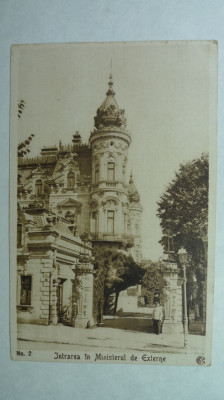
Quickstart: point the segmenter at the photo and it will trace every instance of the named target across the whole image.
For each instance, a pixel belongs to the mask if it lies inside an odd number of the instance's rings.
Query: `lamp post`
[[[203,295],[202,302],[202,334],[204,334],[205,336],[206,330],[206,305],[207,285],[207,273],[208,253],[208,224],[206,223],[202,226],[201,231],[201,238],[203,242],[204,248],[205,260],[204,279],[202,282],[202,297]]]
[[[180,250],[179,248],[178,255],[179,259],[181,266],[182,264],[183,272],[183,291],[184,309],[183,321],[184,325],[184,348],[187,348],[188,342],[188,326],[187,307],[187,303],[186,284],[187,281],[186,276],[186,268],[187,256],[187,252],[182,246]]]

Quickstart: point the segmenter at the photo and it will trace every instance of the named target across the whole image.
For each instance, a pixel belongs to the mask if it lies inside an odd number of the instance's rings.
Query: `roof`
[[[115,93],[113,89],[112,75],[110,75],[110,81],[108,82],[109,88],[106,94],[107,97],[105,99],[101,105],[97,110],[97,114],[94,119],[95,120],[95,124],[94,124],[97,129],[100,128],[108,126],[115,126],[119,127],[126,126],[126,120],[124,114],[124,110],[120,109],[115,98]]]
[[[134,183],[132,174],[131,172],[128,188],[128,190],[130,202],[140,202],[140,196],[138,191]]]

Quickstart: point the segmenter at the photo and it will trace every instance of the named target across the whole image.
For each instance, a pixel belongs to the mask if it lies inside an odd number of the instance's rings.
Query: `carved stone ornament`
[[[109,210],[117,210],[118,208],[118,203],[119,203],[117,199],[112,197],[105,199],[102,201],[102,203],[104,211]]]
[[[126,125],[126,119],[124,115],[124,110],[120,109],[119,108],[114,96],[116,94],[113,90],[112,74],[111,76],[110,74],[109,88],[106,94],[106,98],[99,108],[97,109],[97,113],[95,117],[94,118],[95,123],[94,124],[96,128],[96,129],[100,129],[104,127],[114,126],[117,127],[125,127]]]
[[[89,203],[90,207],[90,208],[94,209],[98,207],[98,201],[95,199],[91,199]]]

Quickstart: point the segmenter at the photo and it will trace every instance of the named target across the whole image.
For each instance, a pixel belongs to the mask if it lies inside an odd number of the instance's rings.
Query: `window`
[[[124,233],[126,233],[127,219],[127,215],[128,214],[124,213]]]
[[[99,165],[98,163],[95,167],[95,183],[99,182]]]
[[[69,220],[69,223],[73,224],[75,221],[75,213],[70,211],[67,211],[65,215],[65,218],[68,222]]]
[[[113,162],[108,162],[107,167],[107,179],[109,182],[113,182],[115,179],[115,163]]]
[[[107,233],[110,234],[114,234],[114,211],[107,211]]]
[[[69,189],[73,189],[75,185],[75,176],[73,172],[69,172],[67,176],[67,188]]]
[[[92,215],[92,231],[93,233],[97,233],[98,231],[98,214],[97,212],[93,212]]]
[[[126,173],[125,167],[125,163],[122,168],[123,181],[125,181],[125,171]]]
[[[22,244],[22,226],[21,224],[17,224],[17,246],[21,246]]]
[[[19,185],[21,184],[21,180],[22,176],[19,172],[18,174],[17,179],[18,186]]]
[[[21,276],[21,284],[20,301],[20,305],[31,305],[31,295],[32,277],[30,276]]]
[[[35,190],[36,196],[38,196],[42,195],[42,181],[39,179],[38,179],[35,184]]]

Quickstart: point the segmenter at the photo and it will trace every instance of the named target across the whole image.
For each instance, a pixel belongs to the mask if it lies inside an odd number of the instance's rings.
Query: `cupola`
[[[108,90],[106,94],[106,98],[99,108],[97,109],[97,113],[95,117],[94,118],[95,123],[94,124],[96,129],[100,129],[106,127],[112,126],[119,127],[125,127],[126,125],[125,110],[119,109],[118,105],[114,96],[115,96],[115,91],[114,93],[113,86],[112,75],[110,75],[108,85],[109,86]]]
[[[134,183],[132,174],[131,172],[128,188],[129,199],[132,204],[132,202],[136,203],[140,202],[140,196],[138,192]]]
[[[82,141],[81,136],[79,132],[80,131],[76,131],[76,132],[77,133],[73,134],[73,138],[72,141],[74,145],[74,146],[79,145],[80,145]]]

